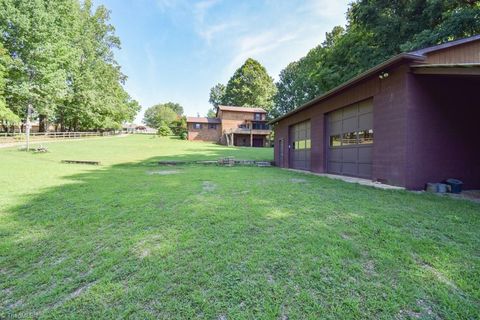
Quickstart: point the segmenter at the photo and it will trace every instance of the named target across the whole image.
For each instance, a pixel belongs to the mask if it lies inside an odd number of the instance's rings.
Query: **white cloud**
[[[157,6],[163,11],[174,8],[184,2],[181,0],[156,0]]]
[[[197,20],[203,24],[205,16],[208,12],[208,10],[216,5],[221,1],[219,0],[205,0],[199,2],[195,4],[194,8],[195,15]]]
[[[324,19],[333,20],[338,20],[338,18],[346,15],[345,9],[350,1],[351,0],[307,0],[304,5],[299,7],[298,12],[301,13],[310,13],[315,15]]]
[[[306,0],[289,15],[277,17],[275,13],[268,17],[270,23],[261,23],[266,17],[249,17],[245,22],[246,30],[230,36],[238,40],[230,43],[228,51],[233,53],[229,64],[224,67],[223,78],[229,78],[234,71],[249,57],[256,59],[266,66],[270,75],[277,79],[279,72],[289,63],[302,57],[311,49],[323,41],[326,32],[330,31],[334,26],[345,23],[345,13],[349,0],[330,1],[326,0]],[[265,0],[273,13],[277,9],[283,12],[285,3],[277,0],[273,1]]]
[[[219,22],[212,21],[204,18],[209,14],[210,10],[219,4],[223,0],[204,0],[196,3],[193,10],[193,14],[195,22],[195,26],[194,27],[197,34],[204,40],[205,40],[207,45],[210,45],[213,39],[218,35],[233,27],[235,23],[231,21],[227,21],[223,20]]]
[[[296,38],[296,34],[294,33],[283,34],[271,31],[265,31],[261,33],[253,35],[247,35],[238,39],[235,50],[232,51],[236,53],[235,54],[225,71],[230,74],[242,64],[247,59],[251,57],[254,58],[260,58],[265,54],[279,48],[283,44],[291,41]]]
[[[304,56],[309,50],[323,41],[325,34],[335,26],[345,24],[345,13],[350,0],[271,0],[234,1],[212,0],[154,0],[162,15],[159,19],[169,19],[172,34],[180,30],[182,44],[177,46],[179,56],[186,55],[189,71],[184,70],[186,65],[179,65],[177,69],[171,68],[173,61],[159,60],[160,52],[164,46],[168,46],[168,41],[178,41],[168,33],[164,34],[162,45],[154,45],[160,43],[158,38],[150,40],[152,47],[147,44],[143,47],[144,67],[141,73],[136,69],[137,78],[126,84],[133,97],[140,99],[146,108],[157,102],[170,100],[182,103],[188,114],[205,113],[208,108],[208,89],[216,83],[227,81],[238,67],[249,57],[260,61],[274,79],[278,79],[278,74],[287,64]],[[193,36],[192,42],[187,45],[183,41],[188,40],[187,36]]]
[[[205,40],[208,45],[210,45],[215,36],[233,27],[236,24],[230,23],[220,23],[218,24],[203,26],[198,27],[196,32]]]

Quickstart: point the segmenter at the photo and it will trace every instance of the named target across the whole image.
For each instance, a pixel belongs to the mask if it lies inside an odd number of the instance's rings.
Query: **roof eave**
[[[268,122],[269,124],[273,124],[296,113],[332,96],[349,87],[373,75],[378,72],[391,66],[403,60],[425,60],[425,56],[415,54],[407,53],[403,53],[389,59],[382,63],[362,73],[327,92],[314,99],[291,111]]]
[[[217,114],[218,112],[218,111],[222,111],[241,112],[260,113],[266,113],[268,112],[264,109],[260,107],[253,107],[235,106],[231,106],[219,105],[217,109]]]
[[[455,46],[461,45],[480,40],[480,34],[478,34],[473,36],[446,42],[442,44],[438,45],[431,46],[426,48],[420,49],[410,52],[410,54],[423,55],[433,52],[442,50]]]

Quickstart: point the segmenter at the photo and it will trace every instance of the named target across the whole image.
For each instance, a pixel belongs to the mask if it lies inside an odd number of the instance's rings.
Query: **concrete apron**
[[[285,168],[287,170],[294,172],[313,175],[322,177],[326,177],[332,179],[341,180],[345,182],[352,183],[357,183],[361,185],[373,187],[386,190],[405,190],[405,188],[401,187],[384,184],[367,179],[332,174],[322,173],[317,173],[309,171]]]

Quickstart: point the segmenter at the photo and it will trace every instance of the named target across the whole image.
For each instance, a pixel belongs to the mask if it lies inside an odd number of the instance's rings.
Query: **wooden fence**
[[[30,142],[43,141],[50,141],[68,139],[75,139],[95,137],[101,137],[119,135],[123,133],[120,131],[113,131],[109,132],[52,132],[34,133],[30,133]],[[0,133],[0,144],[13,143],[23,142],[26,141],[26,133]]]

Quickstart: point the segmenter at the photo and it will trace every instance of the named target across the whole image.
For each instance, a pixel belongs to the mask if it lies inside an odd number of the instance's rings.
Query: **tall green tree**
[[[448,0],[424,1],[415,0],[399,1],[367,0],[360,0],[353,3],[349,11],[348,16],[350,25],[355,26],[368,32],[372,35],[373,42],[379,46],[386,56],[390,56],[404,50],[409,50],[436,44],[459,38],[466,37],[479,33],[480,27],[480,1],[470,0],[460,0],[456,1]]]
[[[272,114],[278,116],[296,108],[302,104],[325,92],[398,53],[465,37],[480,33],[480,1],[474,1],[466,0],[462,1],[440,0],[431,1],[417,0],[394,1],[374,0],[357,0],[351,4],[347,14],[348,22],[346,28],[336,27],[326,35],[326,40],[298,61],[290,64],[281,72],[279,81],[276,85],[278,89]]]
[[[170,126],[173,122],[179,118],[176,112],[168,106],[164,104],[158,104],[149,108],[145,111],[144,116],[143,122],[147,125],[153,128],[159,128],[163,125]]]
[[[279,80],[276,84],[277,88],[277,93],[275,96],[275,107],[271,109],[271,116],[276,117],[288,112],[305,103],[313,99],[317,96],[326,91],[340,81],[341,75],[335,72],[328,64],[328,60],[332,49],[336,44],[345,34],[345,29],[341,27],[335,27],[332,31],[326,34],[326,40],[320,45],[310,50],[306,56],[297,61],[291,63],[284,69],[280,73]]]
[[[210,91],[209,102],[213,105],[215,109],[220,105],[225,104],[225,97],[226,89],[225,85],[219,83],[212,87]]]
[[[178,118],[172,122],[171,121],[170,127],[173,133],[174,134],[178,136],[183,136],[181,135],[187,132],[188,132],[187,127],[187,123],[185,115],[180,117],[176,117]]]
[[[5,95],[5,89],[7,77],[7,68],[10,64],[10,60],[11,60],[3,46],[0,41],[0,123],[4,128],[4,130],[8,131],[11,125],[19,124],[20,118],[11,110],[7,107]]]
[[[174,111],[178,116],[182,116],[184,112],[183,106],[180,105],[180,104],[172,102],[166,102],[168,103],[164,103],[163,106],[167,107]]]
[[[210,108],[207,112],[206,117],[211,118],[217,117],[216,116],[216,109],[214,108]]]
[[[234,74],[227,83],[223,103],[235,106],[241,106],[262,107],[269,111],[273,105],[273,99],[277,89],[276,88],[272,77],[269,76],[265,68],[256,60],[249,58]]]
[[[28,104],[32,105],[35,111],[34,117],[38,117],[42,130],[48,121],[58,123],[61,129],[72,130],[95,130],[121,127],[122,122],[132,120],[141,107],[124,90],[123,85],[126,79],[113,55],[113,49],[120,49],[120,40],[115,36],[113,26],[109,24],[109,11],[103,6],[94,7],[91,0],[80,1],[76,0],[0,0],[0,39],[10,56],[5,89],[6,104],[16,114],[24,119]]]
[[[111,128],[117,128],[121,126],[122,122],[131,121],[140,108],[138,104],[125,92],[123,85],[126,80],[126,76],[122,74],[120,68],[113,55],[113,49],[120,49],[120,39],[114,34],[115,28],[108,23],[111,14],[104,6],[100,6],[93,10],[92,0],[85,0],[79,10],[79,32],[73,31],[75,35],[73,41],[77,42],[77,55],[72,66],[69,81],[71,85],[71,97],[65,104],[63,112],[59,114],[59,121],[69,130]]]
[[[7,95],[7,102],[11,108],[15,110],[18,115],[24,116],[28,105],[32,105],[38,115],[42,119],[53,116],[55,112],[55,107],[58,102],[65,98],[67,88],[65,71],[59,64],[63,57],[66,50],[66,45],[61,36],[61,31],[56,24],[58,17],[57,2],[40,0],[24,1],[2,0],[0,7],[0,27],[3,42],[12,59],[9,74],[10,78],[6,87]]]

